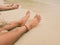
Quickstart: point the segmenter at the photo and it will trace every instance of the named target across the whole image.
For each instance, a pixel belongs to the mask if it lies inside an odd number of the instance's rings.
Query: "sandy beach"
[[[35,13],[39,13],[40,14],[42,19],[39,25],[35,28],[30,31],[22,36],[15,44],[16,45],[60,45],[60,1],[59,0],[54,2],[54,1],[49,2],[51,1],[47,2],[43,1],[45,2],[40,1],[40,2],[35,0],[31,1],[32,0],[28,0],[24,1],[26,0],[22,1],[24,0],[18,0],[20,1],[14,0],[16,1],[12,0],[13,1],[6,0],[5,4],[6,3],[17,3],[21,5],[22,5],[22,7],[18,9],[9,11],[2,11],[4,12],[0,11],[0,14],[1,12],[0,18],[4,19],[5,21],[9,23],[10,22],[14,20],[17,20],[21,18],[23,14],[23,16],[24,16],[27,10],[31,10],[31,15],[30,19],[34,18],[32,17],[35,16]],[[19,14],[21,15],[16,15]],[[13,12],[13,13],[12,14],[12,12]]]

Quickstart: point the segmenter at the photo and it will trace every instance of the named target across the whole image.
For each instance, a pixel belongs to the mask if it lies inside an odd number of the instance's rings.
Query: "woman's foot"
[[[13,4],[10,4],[6,5],[6,7],[10,7],[14,5]]]
[[[28,19],[30,15],[30,11],[27,11],[26,16],[24,16],[21,20],[17,21],[14,21],[8,24],[1,28],[0,27],[0,31],[5,30],[10,30],[16,27],[24,25]]]
[[[19,21],[18,22],[20,26],[24,25],[30,16],[30,11],[27,11],[26,14],[26,16],[25,16]]]
[[[19,6],[18,4],[10,4],[6,6],[0,6],[0,11],[7,10],[17,9]]]
[[[25,27],[29,30],[35,27],[36,26],[37,26],[41,19],[40,15],[37,14],[32,21],[26,24]]]
[[[11,5],[12,9],[16,9],[20,6],[17,4],[11,4],[9,7],[10,7]]]

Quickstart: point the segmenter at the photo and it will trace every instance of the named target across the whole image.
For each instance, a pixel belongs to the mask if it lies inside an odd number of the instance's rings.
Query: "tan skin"
[[[30,16],[30,11],[27,11],[26,16],[22,17],[23,18],[17,21],[14,21],[6,25],[2,28],[0,28],[0,31],[5,30],[3,29],[9,30],[15,27],[24,25]]]
[[[4,32],[0,34],[0,45],[13,45],[18,38],[25,32],[28,30],[28,31],[35,27],[36,26],[37,26],[41,19],[40,15],[36,14],[36,16],[28,23],[26,23],[26,22],[30,15],[30,11],[27,11],[26,16],[24,16],[21,20],[12,22],[13,23],[8,24],[1,28],[0,27],[0,32],[4,31],[5,30],[10,30],[8,32]],[[24,19],[23,20],[23,18],[24,18]],[[17,27],[18,26],[20,27]],[[16,27],[18,28],[15,28]],[[14,28],[14,29],[13,30],[13,28]]]
[[[0,11],[7,10],[17,9],[19,6],[18,4],[10,4],[6,6],[0,6]]]

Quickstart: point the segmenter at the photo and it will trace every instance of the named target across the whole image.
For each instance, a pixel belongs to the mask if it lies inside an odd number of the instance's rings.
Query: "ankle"
[[[25,30],[23,31],[25,32],[29,31],[27,30],[26,26],[22,26],[21,29]]]
[[[25,25],[21,27],[24,27],[25,31],[26,32],[30,31],[29,30],[27,26]]]

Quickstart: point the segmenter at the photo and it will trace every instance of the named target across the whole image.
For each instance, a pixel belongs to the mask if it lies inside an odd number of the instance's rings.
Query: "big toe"
[[[38,21],[39,23],[41,19],[41,17],[39,14],[35,14],[37,15],[33,18],[36,18]]]
[[[26,13],[26,15],[30,15],[30,12],[29,9]]]

